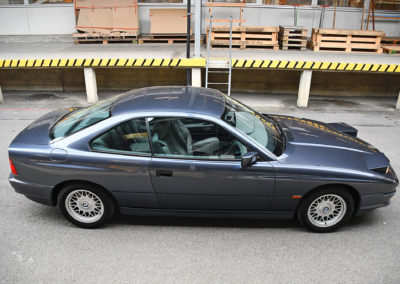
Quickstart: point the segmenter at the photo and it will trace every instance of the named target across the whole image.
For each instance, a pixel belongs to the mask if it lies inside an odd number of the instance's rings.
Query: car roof
[[[170,112],[189,112],[213,116],[217,117],[221,117],[225,108],[225,96],[219,91],[212,89],[196,87],[176,86],[164,86],[160,87],[151,87],[134,90],[126,93],[117,98],[112,108],[112,116],[140,111],[141,112]]]

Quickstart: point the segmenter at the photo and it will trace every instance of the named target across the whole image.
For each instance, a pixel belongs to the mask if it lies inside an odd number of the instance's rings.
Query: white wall
[[[66,5],[51,4],[38,6],[32,5],[26,6],[22,5],[16,6],[0,6],[0,35],[27,35],[50,34],[72,34],[75,30],[75,17],[73,5],[64,4]],[[244,11],[243,17],[247,20],[246,25],[263,25],[267,26],[288,25],[293,25],[294,21],[294,8],[289,6],[269,6],[249,5]],[[336,28],[356,29],[360,29],[362,9],[352,8],[341,8],[337,8],[336,24]],[[141,31],[143,33],[149,33],[150,29],[150,23],[149,12],[151,8],[186,8],[185,4],[139,4],[139,12]],[[320,8],[316,7],[300,7],[298,21],[298,25],[304,26],[310,30],[319,26],[320,16]],[[398,20],[376,19],[376,29],[384,31],[389,36],[395,36],[400,37],[400,17]],[[239,14],[239,8],[214,8],[213,13],[216,18],[227,18],[231,15],[237,18]],[[326,8],[324,24],[324,28],[331,28],[333,20],[333,8]],[[205,33],[205,27],[206,23],[205,19],[209,17],[207,7],[203,7],[202,12],[202,33]],[[392,11],[381,11],[377,10],[375,14],[387,14],[391,13],[399,15],[400,11],[395,13]]]

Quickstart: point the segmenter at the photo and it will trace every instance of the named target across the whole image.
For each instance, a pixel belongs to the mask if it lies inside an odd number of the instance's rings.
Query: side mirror
[[[241,160],[241,165],[244,169],[244,167],[248,167],[255,163],[258,157],[258,153],[256,152],[246,152],[248,153],[244,154]]]

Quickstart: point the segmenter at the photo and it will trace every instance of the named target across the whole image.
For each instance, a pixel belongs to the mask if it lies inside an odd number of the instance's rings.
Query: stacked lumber
[[[77,43],[96,42],[108,43],[118,41],[134,41],[131,39],[139,34],[139,24],[137,0],[115,0],[111,1],[107,0],[75,0],[75,11],[77,18],[77,32],[72,35]]]
[[[331,51],[354,52],[361,52],[382,53],[381,39],[385,36],[385,33],[380,31],[360,30],[351,30],[329,29],[312,29],[312,35],[311,48],[315,51]]]
[[[400,45],[400,37],[383,37],[381,41],[382,46],[393,45]]]
[[[249,26],[233,26],[232,29],[232,47],[241,49],[252,48],[279,50],[278,37],[279,27]],[[206,39],[210,41],[210,46],[213,48],[229,48],[230,34],[230,26],[213,26],[211,32],[211,37]],[[209,25],[207,28],[207,37],[209,37]]]
[[[302,27],[294,26],[293,27],[289,26],[279,26],[279,45],[282,50],[287,50],[292,49],[299,50],[303,51],[306,50],[307,42],[307,29]]]
[[[383,46],[383,50],[385,53],[392,54],[400,54],[400,45],[393,45],[391,46]]]
[[[187,35],[177,34],[151,34],[153,35],[146,36],[142,36],[138,39],[138,43],[140,44],[147,43],[165,43],[169,44],[180,43],[186,43],[187,39]],[[190,39],[191,42],[194,42],[194,36],[191,36]],[[201,37],[200,42],[203,43],[204,41],[204,37]]]

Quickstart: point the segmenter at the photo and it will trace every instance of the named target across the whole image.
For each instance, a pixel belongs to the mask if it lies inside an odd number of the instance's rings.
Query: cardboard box
[[[107,0],[76,0],[76,7],[79,11],[77,26],[77,31],[107,34],[116,31],[124,32],[137,35],[139,32],[139,22],[137,2],[133,0],[115,0],[111,1]]]
[[[152,34],[186,34],[187,30],[187,9],[150,9],[150,25],[151,23],[150,32]]]

